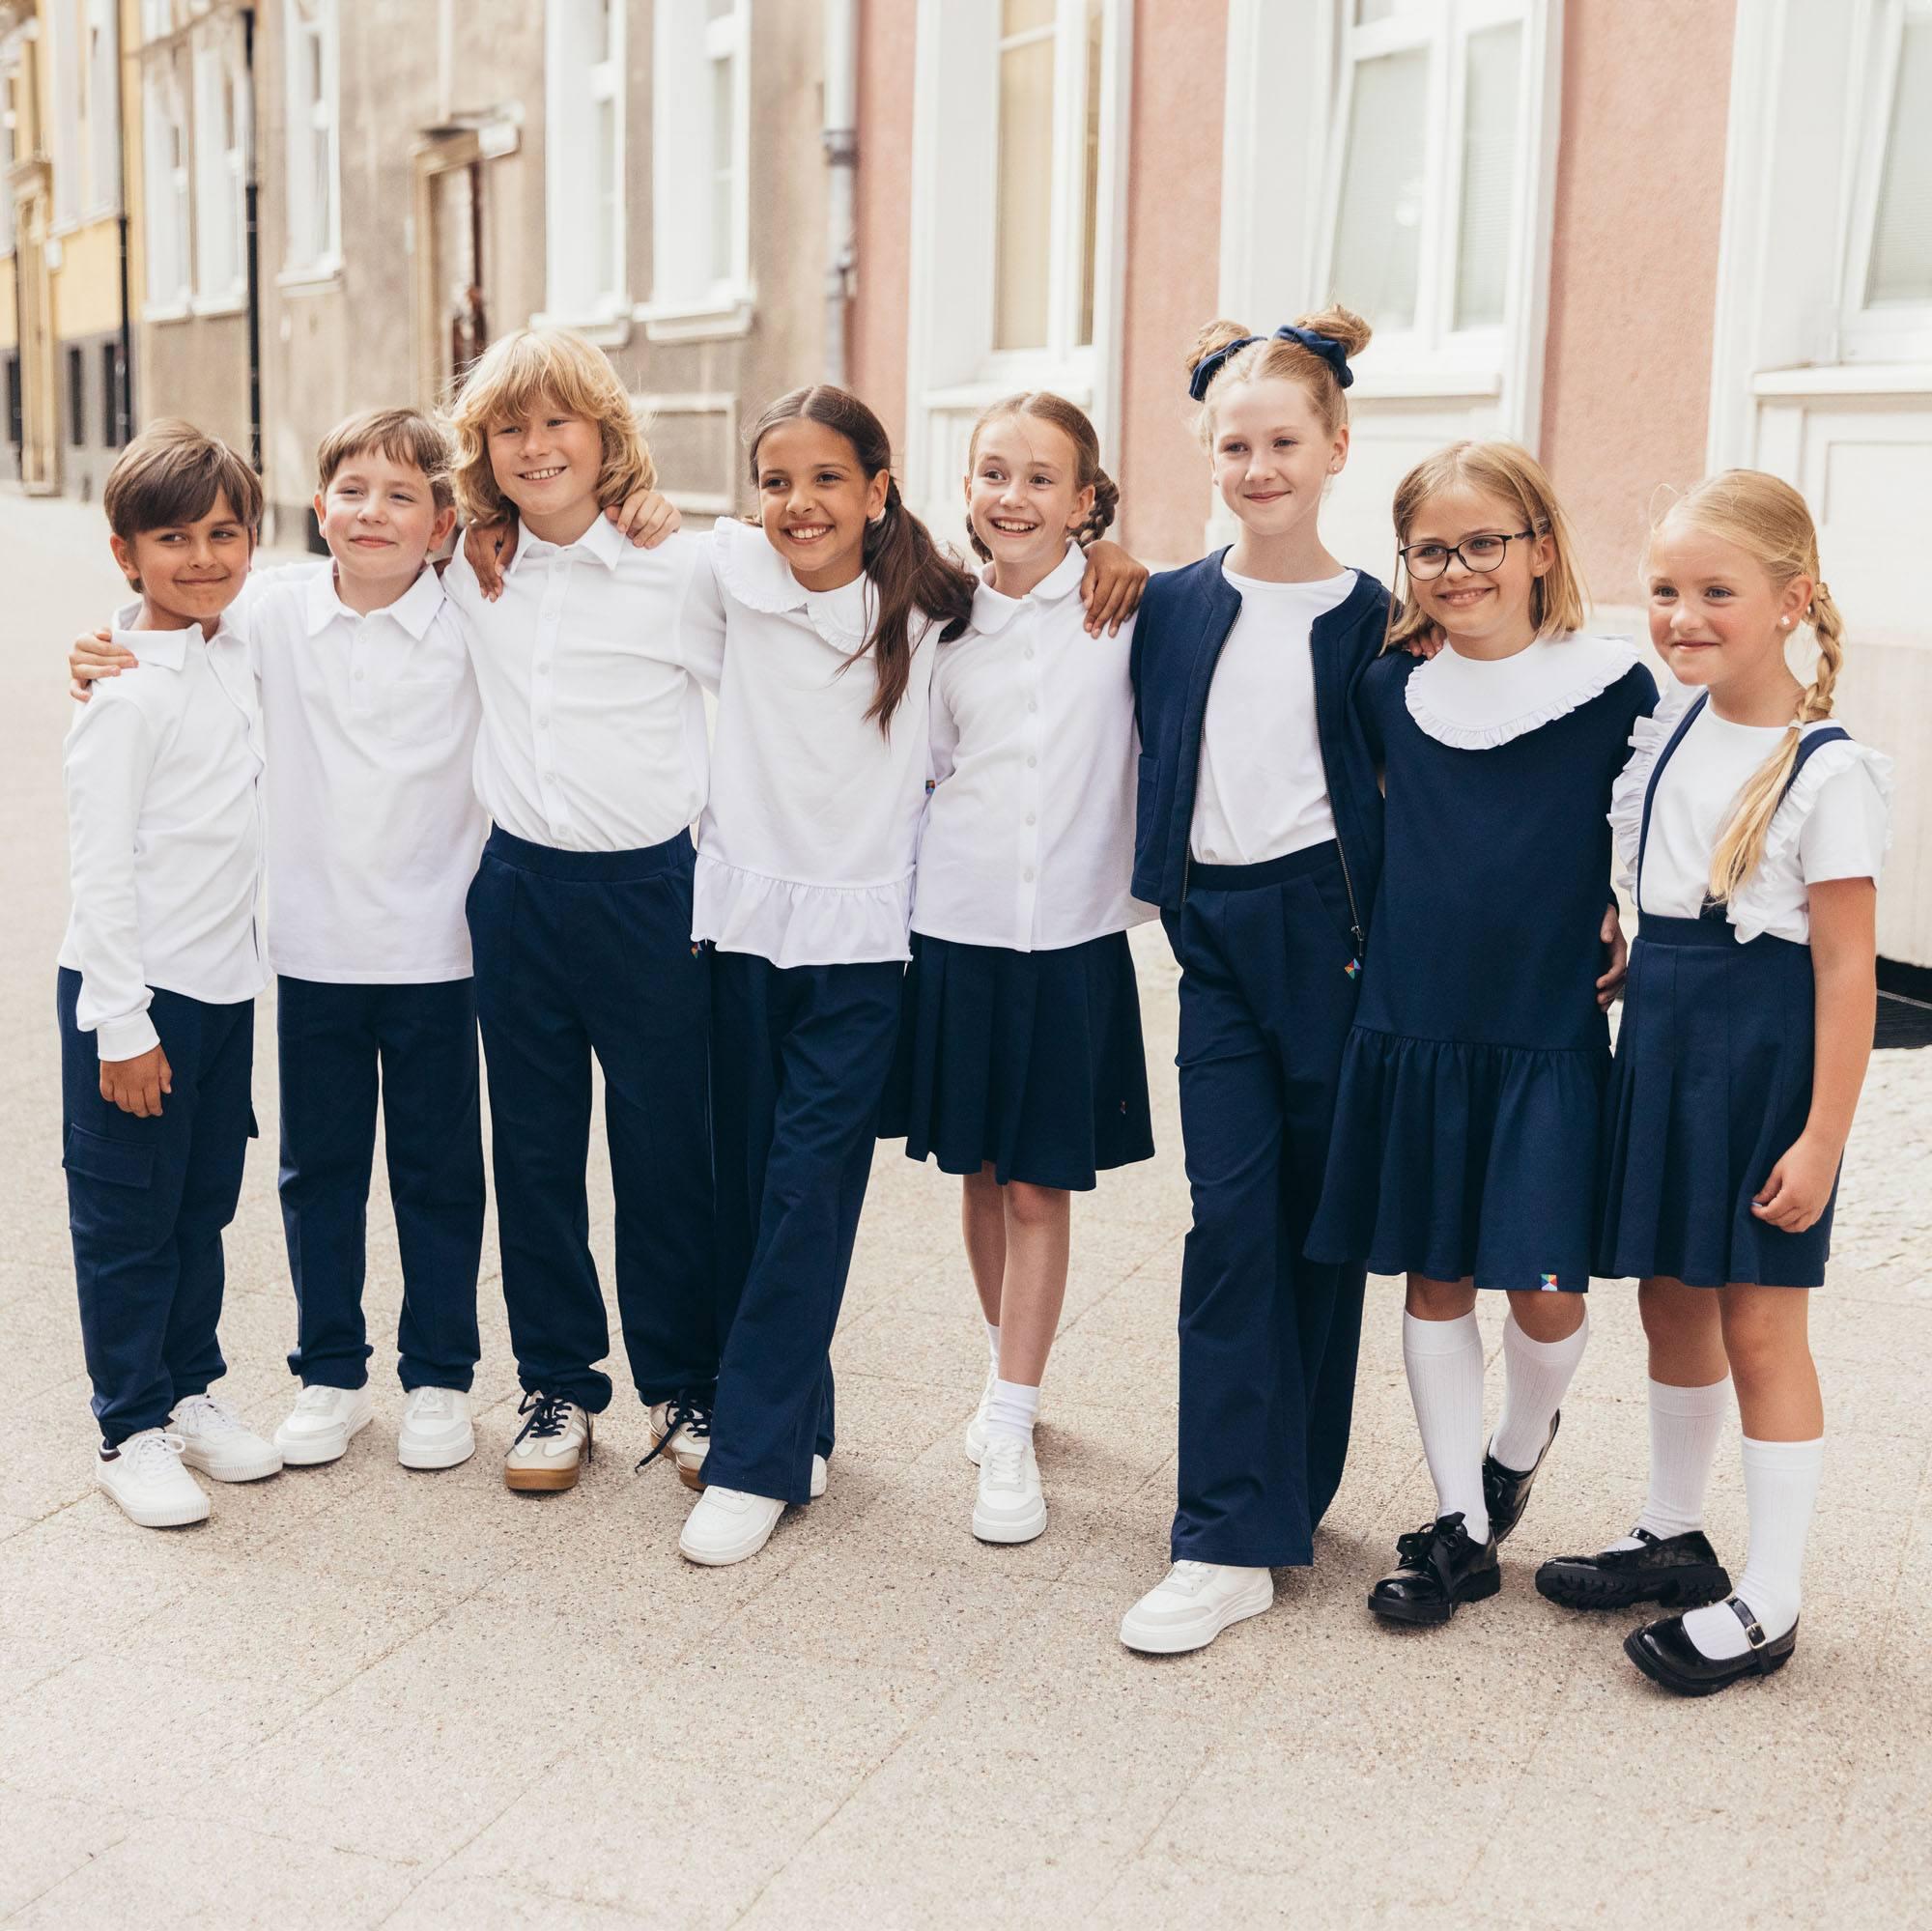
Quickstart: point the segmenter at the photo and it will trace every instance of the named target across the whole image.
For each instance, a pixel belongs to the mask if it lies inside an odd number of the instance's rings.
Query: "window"
[[[121,205],[121,174],[119,62],[119,35],[114,0],[87,0],[85,14],[85,104],[89,171],[85,206],[89,214],[113,213]]]
[[[1379,361],[1495,361],[1520,276],[1531,163],[1523,103],[1533,97],[1526,0],[1352,0],[1342,22],[1335,135],[1326,208],[1326,281],[1336,298],[1366,316],[1384,347]]]
[[[1869,24],[1869,49],[1857,126],[1864,132],[1851,230],[1841,326],[1844,356],[1849,362],[1932,357],[1932,0],[1878,0]]]
[[[745,331],[750,315],[748,123],[749,119],[748,0],[687,0],[685,5],[654,7],[652,271],[651,299],[639,310],[654,339]]]
[[[20,71],[16,58],[9,48],[0,48],[0,255],[12,254],[15,241],[15,192],[7,178],[20,152],[18,109]]]
[[[171,46],[151,57],[143,72],[143,102],[147,255],[146,273],[148,313],[152,318],[185,314],[190,299],[189,207],[189,155],[182,53]]]
[[[81,215],[81,79],[77,71],[76,23],[71,6],[43,9],[40,25],[49,88],[50,120],[43,124],[51,160],[52,222],[56,232],[73,226]]]
[[[284,0],[287,137],[286,180],[288,241],[284,280],[318,279],[333,275],[340,268],[339,52],[336,0]]]
[[[625,0],[550,0],[547,17],[547,75],[546,163],[548,259],[546,304],[550,318],[566,324],[610,324],[627,316],[625,158]],[[694,188],[688,169],[680,179],[686,194]]]
[[[121,446],[125,441],[123,388],[125,377],[119,342],[109,342],[101,346],[102,408],[102,447],[111,449]]]
[[[84,444],[86,438],[85,362],[83,352],[79,347],[70,347],[67,352],[67,378],[70,441],[75,446]]]
[[[245,200],[248,138],[248,98],[240,23],[230,15],[212,20],[195,38],[193,51],[194,294],[197,308],[206,310],[242,306],[246,300]]]

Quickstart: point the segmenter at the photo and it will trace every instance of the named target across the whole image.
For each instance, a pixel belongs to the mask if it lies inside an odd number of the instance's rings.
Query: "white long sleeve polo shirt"
[[[552,848],[601,852],[638,849],[663,842],[695,822],[706,799],[709,758],[699,670],[681,643],[684,606],[708,538],[680,532],[654,550],[638,549],[601,514],[581,538],[561,547],[522,532],[498,600],[486,602],[466,560],[459,556],[444,573],[443,587],[467,623],[482,712],[474,763],[474,788],[489,817],[515,837]]]
[[[933,671],[931,708],[932,788],[919,854],[913,925],[922,935],[1030,952],[1074,946],[1151,919],[1154,911],[1130,896],[1136,801],[1136,738],[1128,666],[1132,622],[1116,637],[1089,637],[1078,588],[1086,566],[1083,553],[1070,544],[1063,560],[1028,596],[1005,597],[983,581],[975,594],[973,630],[939,651]]]
[[[700,825],[694,889],[694,936],[724,951],[754,953],[781,967],[906,959],[913,875],[926,774],[929,684],[938,644],[923,615],[913,613],[910,678],[888,733],[864,716],[877,690],[873,660],[864,652],[874,602],[867,578],[831,592],[807,592],[759,528],[725,520],[711,534],[716,576],[700,575],[688,645],[696,661],[723,639],[723,665],[710,798]]]
[[[207,639],[197,625],[180,631],[134,631],[139,606],[129,606],[117,616],[113,640],[140,660],[138,673],[101,681],[71,722],[64,755],[73,908],[58,961],[82,976],[75,1021],[94,1035],[101,1061],[133,1059],[159,1042],[149,1013],[152,987],[213,1004],[240,1003],[261,991],[267,977],[257,917],[263,848],[261,779],[265,759],[261,715],[248,643],[225,619]]]
[[[465,622],[429,567],[394,604],[361,616],[340,602],[330,563],[275,574],[248,597],[243,620],[259,669],[267,750],[268,952],[277,973],[330,983],[430,983],[466,978],[472,972],[465,902],[488,824],[471,783],[480,708]]]

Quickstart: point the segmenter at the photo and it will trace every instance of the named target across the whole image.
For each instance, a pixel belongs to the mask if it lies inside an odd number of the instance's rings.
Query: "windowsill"
[[[1082,408],[1091,408],[1094,399],[1091,380],[1077,380],[1063,367],[1054,381],[1055,369],[1045,366],[1035,372],[1042,380],[1025,381],[1009,375],[925,390],[922,396],[923,407],[932,412],[956,412],[985,408],[1022,386],[1049,387]]]
[[[1852,363],[1761,371],[1752,378],[1752,394],[1762,398],[1892,396],[1903,394],[1932,394],[1932,361]]]
[[[188,312],[198,318],[213,318],[245,314],[248,306],[246,291],[244,289],[215,297],[196,297],[190,302]]]
[[[1350,401],[1379,401],[1492,400],[1502,395],[1502,374],[1494,368],[1412,367],[1371,371],[1355,368],[1355,380],[1349,392]]]
[[[275,276],[275,287],[292,293],[316,292],[341,286],[343,279],[343,265],[340,257],[328,257],[309,265],[286,268]]]
[[[195,313],[190,302],[183,301],[178,303],[143,305],[142,320],[145,324],[161,325],[192,320]]]
[[[647,340],[662,344],[744,338],[751,332],[754,311],[753,297],[747,291],[695,302],[652,301],[637,304],[632,316],[643,325]]]
[[[626,314],[613,314],[607,310],[590,317],[581,317],[562,312],[547,310],[531,316],[531,327],[567,328],[581,334],[595,345],[606,348],[622,347],[629,342],[632,331],[630,317]]]

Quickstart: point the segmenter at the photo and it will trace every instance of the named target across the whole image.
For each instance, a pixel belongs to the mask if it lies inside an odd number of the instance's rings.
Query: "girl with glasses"
[[[1586,608],[1567,524],[1546,473],[1523,449],[1497,442],[1453,444],[1415,467],[1396,490],[1394,516],[1408,595],[1392,612],[1384,653],[1362,678],[1357,703],[1385,779],[1387,844],[1358,1008],[1345,1051],[1323,1195],[1307,1246],[1312,1258],[1407,1276],[1403,1355],[1436,1499],[1432,1520],[1398,1541],[1396,1567],[1371,1590],[1370,1609],[1392,1623],[1437,1624],[1501,1586],[1496,1548],[1520,1519],[1585,1342],[1600,1106],[1610,1059],[1605,1010],[1622,974],[1606,812],[1634,724],[1655,708],[1656,685],[1625,642],[1578,635]],[[1504,1409],[1484,1452],[1484,1351],[1474,1308],[1481,1289],[1506,1292]],[[1434,627],[1446,646],[1422,663],[1398,647]]]

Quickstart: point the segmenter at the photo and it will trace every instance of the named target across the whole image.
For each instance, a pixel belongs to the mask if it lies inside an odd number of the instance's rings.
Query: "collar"
[[[1042,581],[1023,598],[1011,598],[994,589],[989,582],[990,563],[982,569],[974,592],[972,623],[975,630],[984,637],[1000,633],[1027,604],[1051,604],[1060,602],[1079,586],[1086,570],[1086,554],[1070,540],[1062,558]]]
[[[185,667],[189,639],[200,635],[198,624],[171,630],[135,629],[144,605],[136,600],[121,607],[116,612],[110,629],[114,643],[134,655],[140,663],[179,671]],[[211,644],[239,640],[224,612],[213,635],[206,640]]]
[[[533,536],[526,527],[520,525],[517,549],[505,573],[506,581],[530,555],[558,554],[573,551],[583,553],[613,572],[631,545],[600,507],[594,520],[582,534],[571,544],[557,545]]]
[[[367,614],[390,616],[416,641],[424,636],[444,600],[440,577],[434,567],[427,562],[407,590],[388,605]],[[315,572],[306,587],[304,611],[307,636],[316,637],[339,616],[357,622],[357,614],[342,602],[336,587],[334,567]]]
[[[714,525],[715,561],[722,585],[730,597],[750,610],[776,615],[801,615],[824,640],[848,655],[863,647],[869,630],[870,581],[865,574],[836,590],[815,593],[804,587],[759,527],[726,516]]]

